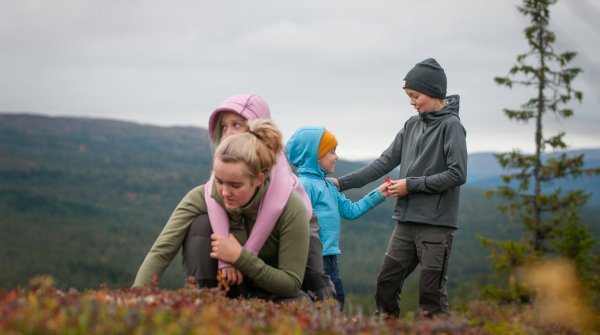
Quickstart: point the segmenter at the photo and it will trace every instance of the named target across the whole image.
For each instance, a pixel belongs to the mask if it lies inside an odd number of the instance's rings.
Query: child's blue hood
[[[325,127],[301,127],[290,138],[286,145],[286,154],[290,163],[297,168],[297,175],[307,174],[311,174],[319,176],[325,176],[327,172],[318,165],[318,150],[321,139],[325,131]]]

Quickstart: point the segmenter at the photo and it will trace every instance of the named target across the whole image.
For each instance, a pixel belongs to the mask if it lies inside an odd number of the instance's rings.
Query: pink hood
[[[237,113],[248,120],[261,119],[271,119],[270,111],[268,105],[260,96],[253,94],[240,94],[229,98],[222,102],[212,113],[209,120],[209,134],[212,139],[214,131],[221,112],[228,111]]]

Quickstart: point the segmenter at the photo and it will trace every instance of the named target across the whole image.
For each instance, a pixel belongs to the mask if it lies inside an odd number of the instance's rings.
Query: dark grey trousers
[[[207,214],[204,214],[197,217],[190,226],[182,244],[182,258],[184,278],[191,277],[195,278],[199,287],[217,287],[218,283],[217,279],[218,263],[216,259],[209,257],[212,250],[210,237],[213,231]]]
[[[400,298],[402,288],[405,278],[415,270],[416,266],[420,264],[419,295],[419,303],[420,313],[424,316],[429,316],[440,313],[448,313],[449,309],[447,293],[446,289],[448,264],[452,243],[454,228],[407,222],[398,222],[390,239],[377,279],[377,284],[375,298],[378,313],[393,317],[399,317],[400,311]]]
[[[204,214],[197,217],[192,223],[183,242],[182,249],[182,258],[184,275],[185,279],[190,276],[195,279],[199,287],[216,287],[218,283],[216,279],[218,268],[217,260],[210,257],[212,228],[208,216]],[[310,292],[312,299],[322,299],[336,296],[333,285],[323,270],[321,242],[318,238],[318,224],[315,216],[311,222],[311,236],[308,261],[303,283],[303,291]],[[256,297],[279,302],[293,300],[297,298],[287,299],[274,296],[254,285],[250,279],[246,277],[242,285],[232,287],[228,295],[232,297],[241,295],[247,298]],[[299,297],[308,298],[308,293],[302,292]]]

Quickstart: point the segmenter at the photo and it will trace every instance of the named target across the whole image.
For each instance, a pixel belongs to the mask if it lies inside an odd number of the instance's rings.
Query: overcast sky
[[[466,129],[469,152],[507,151],[517,147],[529,152],[533,146],[532,127],[510,121],[502,113],[502,108],[517,108],[535,93],[530,89],[518,87],[512,90],[495,85],[492,77],[505,75],[519,54],[528,50],[521,30],[529,23],[516,9],[517,0],[484,1],[480,0],[422,1],[388,0],[354,1],[306,0],[302,1],[228,0],[221,1],[97,0],[0,0],[0,111],[116,119],[163,126],[178,125],[205,127],[212,109],[228,96],[240,93],[258,93],[269,103],[274,120],[281,128],[286,139],[299,127],[305,125],[323,125],[332,131],[340,142],[338,153],[343,160],[376,157],[387,147],[408,117],[416,114],[401,87],[403,76],[419,61],[433,56],[445,68],[448,79],[448,93],[461,95],[461,118]],[[575,116],[564,121],[548,116],[545,130],[548,135],[561,131],[567,131],[566,141],[573,148],[600,147],[600,80],[600,0],[562,0],[552,8],[551,28],[557,35],[556,51],[578,51],[573,65],[584,69],[573,85],[584,93],[583,104],[573,104]]]

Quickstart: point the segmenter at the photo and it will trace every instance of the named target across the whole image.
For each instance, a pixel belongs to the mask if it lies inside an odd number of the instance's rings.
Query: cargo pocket
[[[444,301],[442,286],[446,259],[447,249],[445,241],[423,241],[422,244],[420,284],[419,297],[421,312],[425,315],[433,314],[443,310],[443,299]]]
[[[421,267],[425,269],[441,271],[444,265],[444,260],[446,252],[446,244],[442,241],[422,241],[422,248]]]

